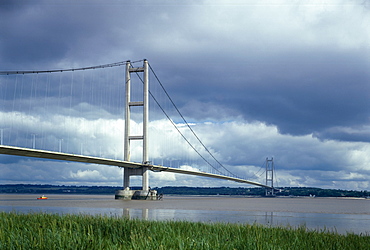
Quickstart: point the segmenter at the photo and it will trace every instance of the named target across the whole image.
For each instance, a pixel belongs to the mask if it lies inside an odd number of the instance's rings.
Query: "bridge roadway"
[[[161,172],[163,171],[191,175],[208,177],[221,179],[233,181],[241,183],[249,184],[267,188],[272,188],[268,186],[257,182],[255,182],[246,180],[238,178],[203,172],[187,170],[176,168],[147,164],[116,160],[97,157],[87,156],[50,151],[17,147],[10,146],[0,145],[0,154],[12,155],[28,157],[51,159],[55,160],[68,161],[97,164],[113,166],[128,168],[136,168],[147,167],[151,170],[155,172]]]

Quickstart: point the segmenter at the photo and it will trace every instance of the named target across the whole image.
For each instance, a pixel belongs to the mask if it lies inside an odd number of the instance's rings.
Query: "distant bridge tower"
[[[149,164],[148,149],[148,133],[149,111],[149,84],[148,61],[144,59],[143,67],[132,67],[130,61],[126,61],[126,71],[125,82],[126,86],[125,101],[125,123],[124,146],[124,161],[130,161],[130,145],[132,140],[142,140],[143,147],[142,162],[144,164]],[[137,169],[131,168],[124,168],[123,186],[123,190],[116,191],[115,199],[154,199],[156,192],[149,190],[148,167],[143,166],[143,167]],[[132,135],[130,130],[131,124],[130,125],[131,117],[131,107],[135,106],[143,106],[143,130],[141,135]],[[143,101],[131,101],[131,73],[143,73]],[[130,177],[136,175],[142,176],[142,190],[130,190]]]
[[[265,195],[268,196],[274,196],[273,178],[274,174],[274,165],[273,158],[270,159],[266,158],[266,186],[272,187],[270,188],[265,188]]]

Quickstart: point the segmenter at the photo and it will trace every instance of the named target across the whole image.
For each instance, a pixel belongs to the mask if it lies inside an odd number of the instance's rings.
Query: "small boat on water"
[[[36,199],[41,200],[48,199],[48,197],[47,197],[43,195],[39,197]]]

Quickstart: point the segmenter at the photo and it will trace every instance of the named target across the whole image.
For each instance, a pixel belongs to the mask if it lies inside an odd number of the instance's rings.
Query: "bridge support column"
[[[132,67],[130,61],[126,61],[126,76],[125,80],[126,84],[125,103],[125,124],[124,147],[124,161],[130,161],[130,140],[142,140],[143,146],[143,151],[142,160],[143,166],[139,169],[124,168],[123,186],[123,190],[116,191],[115,199],[156,199],[156,192],[149,189],[149,176],[148,167],[144,165],[149,164],[148,149],[148,134],[149,112],[149,79],[148,64],[147,60],[144,60],[143,67],[138,67],[136,68]],[[131,107],[136,106],[143,106],[143,131],[142,135],[131,135],[130,130]],[[137,73],[142,71],[143,75],[143,100],[135,102],[131,101],[131,73]],[[135,175],[142,176],[142,190],[130,190],[130,176]]]

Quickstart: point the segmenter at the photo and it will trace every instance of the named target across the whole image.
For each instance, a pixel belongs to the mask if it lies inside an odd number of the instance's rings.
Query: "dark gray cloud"
[[[239,65],[225,62],[224,67],[212,67],[212,64],[200,64],[194,61],[195,69],[186,71],[188,78],[178,80],[176,86],[172,86],[180,105],[188,105],[193,101],[201,102],[206,106],[216,105],[221,103],[226,107],[236,110],[249,121],[258,120],[277,125],[282,133],[293,134],[304,134],[317,133],[334,126],[354,126],[368,123],[369,115],[369,83],[370,76],[367,70],[367,55],[359,51],[343,53],[319,49],[315,51],[309,51],[305,52],[293,51],[275,58],[265,58],[268,63],[256,62],[252,59],[243,59]],[[203,119],[203,113],[191,108],[193,118]],[[325,58],[318,56],[325,53]]]

